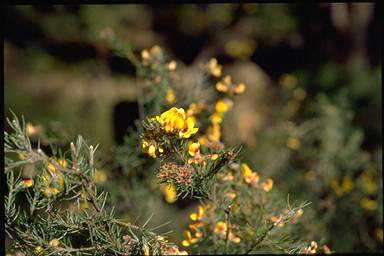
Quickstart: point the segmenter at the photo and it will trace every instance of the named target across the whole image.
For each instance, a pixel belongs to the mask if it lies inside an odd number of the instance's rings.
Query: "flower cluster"
[[[41,191],[45,197],[50,198],[50,197],[55,196],[63,192],[65,187],[64,186],[64,176],[52,163],[48,163],[46,170],[49,172],[47,174],[42,176],[42,186]],[[65,168],[67,167],[68,163],[66,160],[60,159],[55,161],[57,162],[56,163],[62,167]]]
[[[270,221],[274,224],[274,226],[282,227],[286,224],[284,221],[284,220],[289,214],[289,210],[287,209],[285,209],[282,214],[281,214],[277,216],[275,215],[270,217]],[[302,208],[301,208],[294,212],[292,219],[289,221],[292,225],[293,224],[297,223],[298,219],[302,216],[304,212]]]
[[[236,94],[240,94],[244,92],[245,90],[245,86],[243,83],[235,84],[233,83],[230,75],[227,75],[223,77],[221,81],[217,82],[215,86],[216,90],[221,91],[219,92],[227,93],[230,95]]]
[[[259,185],[259,180],[260,178],[256,172],[252,171],[250,167],[245,163],[244,162],[241,166],[244,179],[245,183],[250,184],[256,187],[260,186]],[[273,183],[272,179],[266,179],[265,181],[261,183],[261,188],[266,192],[270,191],[272,188],[273,187]]]
[[[332,253],[328,246],[325,244],[322,246],[320,246],[320,251],[318,251],[318,249],[319,247],[317,242],[312,240],[309,246],[302,249],[301,253],[306,254],[314,254],[319,253],[328,254]]]
[[[158,122],[163,126],[164,130],[168,133],[177,133],[181,139],[190,137],[198,131],[198,128],[194,127],[195,125],[195,119],[192,115],[186,118],[185,112],[183,108],[178,108],[174,107],[169,110],[163,113],[159,116],[155,117]]]
[[[177,194],[175,186],[174,186],[170,184],[161,188],[165,196],[165,200],[169,203],[171,204],[175,202],[177,199]]]
[[[222,72],[222,66],[217,64],[219,63],[218,62],[216,58],[212,58],[207,64],[206,66],[210,74],[214,76],[215,77],[220,77]]]
[[[184,234],[185,240],[182,241],[182,246],[187,247],[198,242],[199,239],[203,236],[203,232],[202,228],[207,226],[208,222],[202,222],[202,220],[204,216],[205,211],[209,208],[210,208],[210,205],[204,206],[206,207],[200,206],[198,207],[198,211],[197,213],[193,213],[190,215],[190,219],[195,222],[194,223],[189,225],[189,227],[194,233],[195,231],[195,236],[192,236],[191,231],[189,230],[185,230],[183,234]]]
[[[353,183],[349,177],[344,177],[341,183],[341,184],[336,180],[332,180],[330,183],[330,187],[334,190],[339,197],[349,192],[353,189]]]
[[[228,231],[228,240],[235,243],[240,243],[240,241],[241,239],[235,235],[235,233],[230,229],[233,229],[237,226],[233,225],[234,224],[228,226],[224,221],[221,221],[217,222],[214,228],[214,233],[218,234],[221,238],[225,239]]]
[[[165,86],[164,91],[166,92],[164,96],[168,104],[171,105],[176,102],[176,96],[174,91],[169,83],[164,83],[169,79],[168,73],[175,70],[177,66],[177,61],[173,60],[166,62],[166,57],[162,49],[158,46],[154,46],[150,49],[146,49],[142,50],[141,54],[142,60],[142,74],[144,78],[148,79],[153,82],[157,85]]]
[[[141,52],[142,62],[144,66],[148,66],[152,69],[155,70],[159,68],[160,66],[164,61],[164,54],[162,50],[159,46],[155,45],[150,49],[143,49]],[[176,69],[177,64],[175,60],[173,60],[166,64],[167,68],[172,71]]]
[[[142,136],[142,147],[148,154],[154,158],[161,156],[165,153],[164,145],[168,144],[161,138],[164,137],[164,133],[171,135],[176,135],[176,138],[181,139],[185,139],[189,138],[197,132],[200,128],[195,127],[196,122],[194,116],[187,116],[183,108],[172,107],[172,108],[165,112],[160,115],[150,119],[151,123],[149,125],[146,132]]]
[[[211,160],[213,161],[217,159],[218,159],[219,155],[215,153],[213,154],[205,154],[205,155],[200,152],[200,143],[198,142],[190,142],[188,148],[188,154],[193,158],[188,159],[188,164],[202,164],[200,165],[205,166],[207,165],[207,161]]]

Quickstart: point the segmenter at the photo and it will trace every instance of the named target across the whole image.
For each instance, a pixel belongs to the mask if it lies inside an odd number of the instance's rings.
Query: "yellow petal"
[[[183,240],[182,242],[182,246],[186,247],[190,246],[190,244],[187,240]]]
[[[155,146],[153,145],[151,145],[148,150],[148,154],[154,158],[156,158],[155,150],[156,150]]]
[[[191,220],[195,221],[199,218],[198,217],[196,213],[192,213],[190,216]]]

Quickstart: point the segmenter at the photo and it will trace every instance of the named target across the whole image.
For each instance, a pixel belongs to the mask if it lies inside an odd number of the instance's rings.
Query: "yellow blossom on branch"
[[[200,143],[196,142],[198,143],[191,143],[188,148],[188,151],[189,155],[194,156],[197,154],[198,154],[200,147]]]
[[[225,100],[220,100],[216,103],[215,107],[215,111],[219,113],[224,113],[228,111],[232,106],[233,105],[232,101],[228,99],[223,99]]]
[[[104,183],[106,181],[107,177],[106,172],[103,170],[97,170],[95,171],[95,175],[94,179],[95,183]]]
[[[28,179],[24,180],[24,183],[25,187],[31,187],[33,184],[33,180],[31,179]]]
[[[218,234],[223,238],[226,237],[227,232],[228,228],[228,226],[225,222],[221,221],[217,222],[214,228],[214,232]],[[240,243],[240,238],[235,235],[232,231],[228,231],[228,237],[229,241],[236,243]]]
[[[211,119],[210,117],[212,124],[218,124],[222,123],[222,115],[219,113],[214,113],[213,115],[212,113]]]
[[[360,206],[363,208],[371,211],[376,210],[378,205],[376,201],[365,197],[360,200]]]
[[[246,163],[244,163],[240,166],[242,167],[242,171],[244,178],[245,182],[248,183],[252,183],[254,184],[259,182],[259,177],[255,171],[254,173]]]
[[[166,92],[166,99],[169,104],[172,104],[176,102],[176,98],[174,92],[172,88],[168,88]]]
[[[178,132],[179,137],[182,138],[188,138],[194,134],[199,130],[195,126],[195,119],[191,116],[187,118],[186,117],[185,112],[183,108],[178,108],[174,107],[169,110],[163,113],[155,118],[159,123],[163,125],[164,130],[168,133]]]
[[[201,206],[199,206],[198,209],[198,213],[192,213],[190,216],[191,220],[195,221],[199,220],[203,217],[205,210],[205,208]]]
[[[209,127],[208,130],[208,139],[211,141],[220,141],[221,133],[221,129],[220,125],[214,124],[214,125]]]
[[[174,60],[170,61],[167,65],[167,68],[172,71],[176,69],[177,65],[177,62]]]
[[[267,192],[271,190],[273,186],[273,182],[272,179],[269,179],[265,180],[262,184],[262,186],[263,190]]]
[[[168,203],[174,203],[176,201],[177,197],[176,188],[172,185],[167,185],[165,189],[164,190],[165,198]]]
[[[216,58],[212,58],[208,63],[208,67],[211,74],[216,77],[220,77],[221,75],[222,67],[220,64],[219,66]]]
[[[41,127],[39,126],[35,126],[31,123],[29,121],[26,125],[25,130],[26,128],[26,132],[28,136],[35,136],[39,134],[41,130]]]
[[[294,137],[289,137],[287,140],[286,145],[287,143],[287,147],[293,150],[297,150],[300,146],[300,142],[298,138]]]
[[[182,245],[186,247],[190,246],[190,245],[198,242],[198,238],[196,237],[192,237],[191,232],[189,230],[185,230],[183,233],[183,234],[186,239],[182,241]]]
[[[233,87],[233,92],[236,94],[240,94],[244,92],[245,90],[245,85],[242,83],[238,83],[240,84],[235,85],[234,89]]]

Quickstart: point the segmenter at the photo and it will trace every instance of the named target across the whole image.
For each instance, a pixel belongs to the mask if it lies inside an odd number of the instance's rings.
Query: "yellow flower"
[[[236,94],[240,94],[244,92],[245,90],[245,85],[242,83],[237,84],[233,89],[233,92]]]
[[[236,193],[232,191],[230,192],[229,192],[226,194],[228,198],[232,199],[232,200],[236,198]]]
[[[242,167],[242,171],[244,176],[250,176],[252,173],[252,171],[249,166],[245,163],[244,163],[240,166]]]
[[[19,152],[17,153],[20,160],[25,160],[27,158],[27,154],[26,154],[22,152]]]
[[[28,136],[34,136],[38,134],[40,132],[41,128],[39,126],[35,126],[31,123],[29,121],[26,125],[26,132]]]
[[[42,193],[47,197],[55,196],[56,195],[64,191],[64,175],[58,170],[55,167],[52,163],[48,163],[47,168],[49,174],[43,175],[42,178],[43,186],[41,189]],[[67,164],[66,160],[58,161],[57,159],[57,163],[61,166],[65,168]]]
[[[58,159],[57,162],[61,167],[66,168],[67,168],[68,164],[67,160],[63,159]]]
[[[42,192],[45,196],[45,197],[49,198],[56,195],[60,192],[57,188],[53,187],[49,187],[45,188]]]
[[[94,179],[95,183],[104,183],[106,181],[107,177],[106,172],[103,170],[97,170],[95,171],[95,175]]]
[[[146,243],[143,247],[143,251],[145,256],[149,256],[149,248],[147,244]]]
[[[303,212],[304,212],[302,208],[301,208],[294,214],[294,218],[300,218],[298,217],[302,216]]]
[[[194,127],[196,122],[193,116],[186,117],[185,113],[183,108],[172,107],[171,109],[163,113],[159,116],[156,116],[155,119],[163,126],[164,130],[168,133],[178,132],[180,138],[188,138],[197,132],[199,128]],[[151,148],[152,152],[155,151]]]
[[[316,242],[314,241],[313,240],[308,248],[308,251],[313,254],[316,253],[317,248],[318,246]]]
[[[43,254],[43,248],[40,246],[36,246],[34,250],[34,254],[38,256],[44,255]]]
[[[172,246],[172,247],[166,250],[165,255],[188,255],[188,253],[184,250],[180,251],[176,246]]]
[[[248,183],[258,183],[259,181],[259,177],[255,171],[254,173],[246,163],[244,163],[240,166],[242,167],[242,171],[244,178],[245,182]]]
[[[208,142],[206,137],[204,136],[203,136],[199,138],[198,142],[202,145],[206,145]]]
[[[143,149],[149,146],[149,143],[145,140],[143,140],[142,145],[142,147]]]
[[[350,178],[346,177],[344,177],[342,182],[341,187],[344,193],[349,192],[353,187],[353,183]]]
[[[234,180],[234,176],[232,175],[227,175],[223,177],[222,180],[225,181],[230,181]]]
[[[188,151],[189,155],[194,156],[199,152],[200,147],[200,143],[196,142],[198,143],[191,143],[188,148]]]
[[[220,100],[216,103],[215,107],[215,111],[221,113],[227,112],[231,107],[232,106],[232,102],[228,99],[224,99],[226,100]]]
[[[365,197],[360,200],[360,206],[365,209],[372,211],[377,209],[377,205],[378,205],[376,201]]]
[[[215,125],[209,127],[208,130],[208,139],[211,141],[219,141],[221,136],[220,126],[215,124]]]
[[[182,241],[182,245],[185,247],[191,246],[190,245],[198,242],[198,238],[194,237],[192,237],[191,232],[189,230],[185,230],[183,233],[183,234],[186,239]]]
[[[229,233],[228,237],[229,241],[236,243],[240,243],[240,238],[236,236],[233,232],[229,232]]]
[[[222,221],[220,221],[217,223],[216,224],[214,228],[214,232],[217,233],[225,235],[227,231],[227,227],[228,228],[226,223]]]
[[[166,132],[173,132],[173,131],[182,129],[184,125],[185,115],[184,109],[180,108],[172,107],[171,109],[161,114],[160,117],[156,117],[157,120],[162,124],[163,124]]]
[[[165,191],[165,198],[168,203],[174,203],[176,201],[177,197],[177,195],[175,187],[172,185],[167,185],[167,188],[166,186],[164,193]]]
[[[219,234],[221,237],[225,237],[228,229],[228,227],[226,223],[222,221],[220,221],[215,225],[214,230],[214,232]],[[229,241],[236,243],[240,243],[240,238],[236,236],[233,232],[229,231],[228,236]]]
[[[68,162],[64,159],[59,159],[55,161],[57,162],[56,163],[60,166],[64,168],[66,168],[68,164]],[[56,172],[57,170],[55,166],[53,165],[55,164],[50,163],[49,162],[47,167],[49,172],[50,170],[51,174],[52,172]]]
[[[221,92],[227,92],[228,90],[229,89],[227,85],[222,82],[217,82],[216,85],[216,90],[220,91]]]
[[[199,128],[194,127],[195,125],[195,121],[193,117],[188,117],[185,123],[183,128],[179,133],[179,137],[182,138],[188,138],[197,132]]]
[[[205,210],[205,208],[201,206],[199,206],[198,209],[198,213],[192,213],[190,216],[191,220],[195,221],[199,220],[203,217]]]
[[[148,60],[150,57],[150,52],[149,54],[148,50],[145,49],[141,51],[141,56],[143,60]]]
[[[227,76],[223,77],[223,80],[224,84],[229,85],[231,84],[232,80],[231,81],[231,76],[229,75],[225,75]]]
[[[344,193],[342,188],[340,186],[337,180],[331,180],[330,185],[331,188],[335,191],[338,196],[340,196]]]
[[[300,147],[300,142],[298,138],[294,137],[289,137],[287,141],[287,147],[291,149],[296,150]]]
[[[222,117],[220,113],[215,113],[211,116],[211,120],[212,124],[218,124],[222,123]]]
[[[161,53],[161,48],[158,46],[156,45],[154,46],[150,49],[150,53],[153,54],[157,54]]]
[[[31,179],[28,179],[24,180],[24,185],[27,187],[31,187],[33,184],[33,180]]]
[[[208,67],[212,75],[216,77],[220,77],[221,76],[222,66],[220,65],[218,65],[217,59],[213,58],[208,62]]]
[[[272,179],[267,179],[267,180],[263,182],[262,186],[263,190],[267,192],[271,190],[273,186],[273,182]]]
[[[170,61],[167,65],[168,69],[171,70],[175,70],[177,66],[177,62],[174,60]]]
[[[191,103],[188,110],[187,109],[186,116],[188,117],[193,115],[196,114],[200,113],[204,106],[204,104],[202,103]]]
[[[274,226],[283,227],[284,225],[284,223],[280,221],[282,221],[282,216],[273,216],[272,215],[271,220],[274,224]]]
[[[156,149],[154,145],[150,145],[148,149],[148,154],[154,158],[156,158],[156,154],[155,153]]]
[[[376,193],[377,189],[377,183],[374,178],[370,175],[368,171],[364,171],[362,176],[363,182],[363,188],[366,193],[371,194]]]
[[[210,159],[214,161],[215,160],[218,158],[218,154],[212,154],[210,158]]]
[[[54,239],[50,241],[49,244],[51,246],[54,248],[57,248],[59,246],[60,242],[58,239]]]
[[[174,92],[171,88],[168,88],[166,92],[166,99],[169,104],[174,104],[172,103],[176,102],[176,98]]]

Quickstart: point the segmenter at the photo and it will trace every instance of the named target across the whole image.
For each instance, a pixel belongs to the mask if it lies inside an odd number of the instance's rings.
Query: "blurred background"
[[[58,143],[66,144],[78,134],[83,134],[91,144],[100,143],[100,155],[113,153],[116,145],[122,144],[124,135],[138,117],[136,98],[136,68],[128,59],[114,55],[104,39],[104,34],[110,31],[134,49],[134,53],[139,56],[141,49],[157,45],[166,50],[171,58],[177,60],[178,86],[187,88],[192,84],[199,66],[215,56],[223,67],[223,73],[231,75],[235,82],[244,82],[247,88],[245,93],[237,98],[233,109],[223,126],[223,140],[230,145],[244,144],[243,159],[255,170],[273,179],[283,199],[288,193],[296,199],[313,202],[304,211],[302,223],[297,224],[300,237],[313,240],[325,239],[330,248],[337,252],[383,251],[382,176],[381,40],[382,26],[379,15],[382,4],[366,3],[308,3],[302,4],[217,4],[149,5],[61,5],[5,6],[4,73],[5,117],[10,115],[10,109],[60,139]],[[188,213],[196,206],[193,202],[170,205],[160,197],[145,201],[155,212],[153,223],[162,223],[172,218],[173,223],[166,228],[174,230],[173,239],[180,242],[183,226],[188,222]],[[100,164],[106,166],[104,183],[107,190],[113,168],[107,168],[107,161],[101,157]],[[122,215],[129,210],[122,203],[118,213]],[[117,204],[124,199],[115,198]]]

